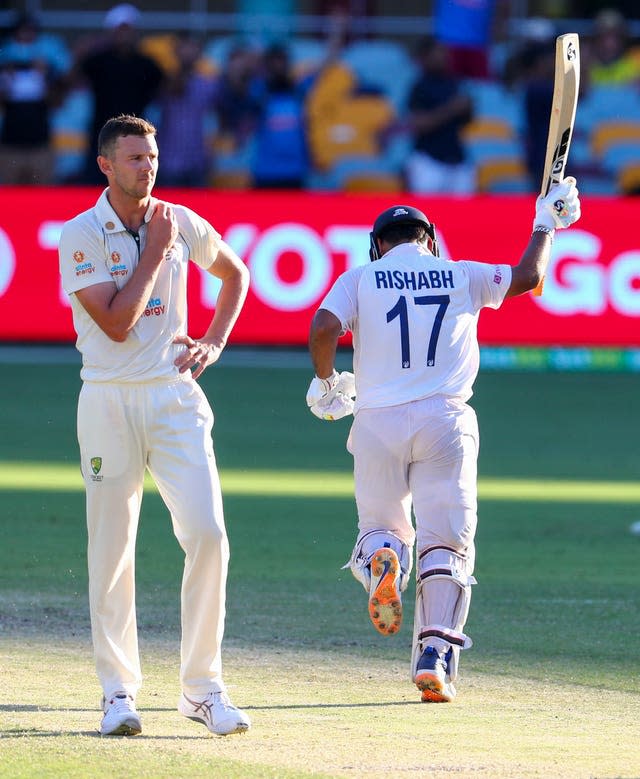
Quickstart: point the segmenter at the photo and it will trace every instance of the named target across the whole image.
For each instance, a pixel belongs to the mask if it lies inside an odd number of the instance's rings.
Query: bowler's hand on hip
[[[172,343],[181,344],[187,348],[178,356],[174,362],[180,373],[184,373],[191,369],[193,378],[196,379],[204,372],[205,368],[217,361],[222,351],[222,347],[219,347],[212,343],[201,341],[197,341],[186,335],[176,337]]]

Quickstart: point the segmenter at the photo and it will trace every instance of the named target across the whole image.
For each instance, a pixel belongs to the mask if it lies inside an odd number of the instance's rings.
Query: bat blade
[[[544,168],[541,185],[541,195],[546,196],[551,188],[563,179],[567,162],[575,120],[580,78],[580,55],[579,36],[575,33],[568,33],[556,37],[554,87]],[[533,291],[538,296],[542,294],[543,282]]]

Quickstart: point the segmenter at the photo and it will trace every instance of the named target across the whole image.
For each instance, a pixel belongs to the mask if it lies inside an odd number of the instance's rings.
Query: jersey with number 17
[[[319,306],[338,317],[344,330],[352,332],[353,338],[356,399],[355,410],[397,405],[436,395],[468,400],[479,368],[479,347],[477,337],[477,323],[480,310],[484,307],[499,308],[511,283],[511,266],[467,261],[450,261],[434,257],[423,247],[415,243],[403,243],[393,248],[379,260],[347,271],[338,278]]]

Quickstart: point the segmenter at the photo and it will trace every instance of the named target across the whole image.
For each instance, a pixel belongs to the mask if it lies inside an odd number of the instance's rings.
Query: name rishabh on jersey
[[[479,367],[479,348],[477,340],[477,323],[479,312],[483,307],[499,308],[511,282],[511,266],[467,261],[453,261],[436,258],[423,247],[412,242],[395,247],[380,259],[345,272],[336,281],[319,307],[331,311],[340,321],[343,328],[353,334],[356,399],[355,410],[396,405],[436,395],[468,401]]]
[[[406,289],[416,291],[427,289],[445,289],[454,287],[453,270],[410,271],[392,270],[376,270],[374,274],[376,287],[380,289]]]

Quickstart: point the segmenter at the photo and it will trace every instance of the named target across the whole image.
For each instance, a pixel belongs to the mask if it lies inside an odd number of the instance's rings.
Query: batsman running
[[[359,532],[348,566],[367,592],[369,615],[377,631],[388,636],[399,631],[402,620],[401,593],[406,589],[413,566],[414,544],[417,552],[417,583],[411,673],[424,702],[450,702],[454,697],[460,650],[473,645],[464,631],[474,583],[474,539],[477,521],[477,461],[479,438],[476,414],[468,402],[479,367],[477,320],[482,307],[499,308],[504,299],[533,290],[546,271],[555,230],[569,227],[580,218],[581,208],[575,178],[566,178],[537,200],[532,235],[517,265],[441,260],[435,226],[418,208],[405,205],[394,206],[379,214],[370,233],[370,263],[348,270],[338,278],[315,313],[310,330],[309,347],[315,373],[305,397],[311,412],[322,420],[335,420],[355,414],[346,446],[354,461],[354,483]],[[334,370],[338,337],[349,330],[353,334],[353,373]]]

